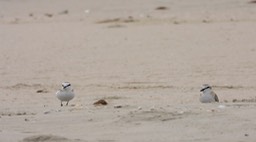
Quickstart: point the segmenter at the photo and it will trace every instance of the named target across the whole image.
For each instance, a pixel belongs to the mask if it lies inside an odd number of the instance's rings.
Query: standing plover
[[[219,102],[218,96],[216,94],[212,89],[212,87],[207,84],[203,84],[202,87],[202,89],[200,91],[200,102],[204,103]]]
[[[67,102],[66,105],[68,105],[69,101],[73,99],[75,95],[70,83],[69,82],[66,82],[62,83],[62,89],[58,90],[56,93],[57,97],[61,102],[61,106],[63,106],[62,102]]]

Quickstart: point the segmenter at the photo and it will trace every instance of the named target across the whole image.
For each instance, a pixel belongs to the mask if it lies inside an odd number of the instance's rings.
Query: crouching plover
[[[75,95],[70,83],[69,82],[66,82],[62,83],[62,89],[58,90],[56,93],[57,97],[61,102],[61,106],[63,106],[62,102],[67,102],[66,105],[68,105],[69,101],[73,99]]]
[[[219,102],[218,96],[216,94],[212,89],[212,87],[207,84],[203,84],[202,87],[202,89],[200,91],[200,102],[204,103]]]

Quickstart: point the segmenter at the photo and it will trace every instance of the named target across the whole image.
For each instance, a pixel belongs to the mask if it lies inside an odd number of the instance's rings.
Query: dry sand
[[[224,141],[241,142],[256,141],[256,85],[256,4],[246,0],[137,0],[74,0],[0,0],[0,102],[0,141],[9,142],[125,142],[209,142]],[[76,96],[71,102],[69,106],[62,107],[54,94],[64,80],[71,82],[75,90]],[[198,103],[200,86],[205,83],[211,84],[219,97],[221,103],[207,104]],[[94,106],[93,102],[103,98],[109,103],[105,106]]]

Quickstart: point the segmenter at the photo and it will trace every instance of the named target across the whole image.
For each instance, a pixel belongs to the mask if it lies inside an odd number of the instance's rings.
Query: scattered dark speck
[[[44,89],[39,89],[41,90],[37,90],[36,93],[48,93],[48,91]]]
[[[122,108],[122,106],[121,105],[118,105],[114,106],[114,108]]]
[[[65,10],[59,13],[61,15],[68,14],[70,12],[67,10]]]
[[[206,23],[210,23],[210,20],[206,19],[205,19],[201,22]]]
[[[53,17],[53,14],[45,13],[44,15],[50,18]]]
[[[26,115],[26,112],[21,113],[20,111],[19,113],[16,114],[19,115]]]
[[[49,114],[50,112],[51,111],[48,111],[44,112],[44,114]]]
[[[167,10],[169,8],[164,6],[160,6],[155,9],[157,10]]]
[[[173,24],[180,24],[180,22],[178,21],[174,21]]]
[[[233,99],[232,102],[237,102],[237,99]]]

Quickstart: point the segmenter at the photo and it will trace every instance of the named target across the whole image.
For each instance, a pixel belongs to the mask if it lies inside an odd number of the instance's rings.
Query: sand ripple
[[[84,142],[84,141],[76,139],[77,140],[73,140],[58,136],[50,135],[34,135],[36,136],[31,136],[23,139],[21,142]]]

